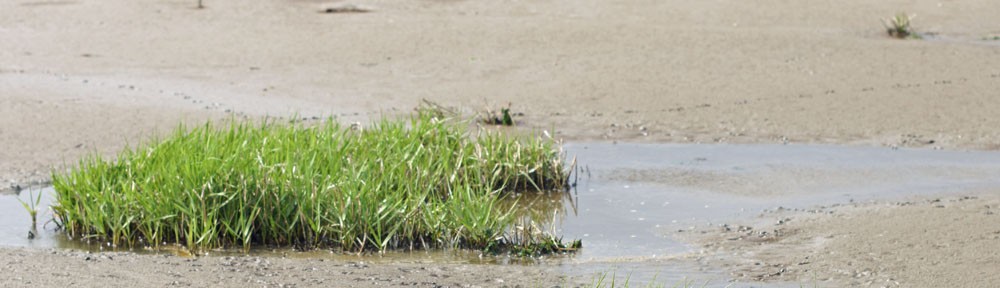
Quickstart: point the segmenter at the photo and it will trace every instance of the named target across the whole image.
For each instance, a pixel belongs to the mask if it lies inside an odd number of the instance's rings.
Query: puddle
[[[727,145],[571,143],[564,147],[570,157],[577,157],[581,170],[576,188],[567,194],[533,200],[539,205],[548,207],[535,217],[553,219],[553,229],[565,239],[582,239],[584,247],[576,256],[554,257],[526,263],[480,256],[475,251],[440,251],[394,252],[381,257],[363,256],[364,261],[375,262],[542,264],[571,275],[593,275],[597,273],[618,271],[619,277],[629,273],[632,283],[656,279],[663,283],[677,283],[685,278],[714,283],[727,283],[727,273],[687,255],[696,248],[675,238],[677,231],[714,226],[737,219],[750,219],[765,210],[779,207],[803,209],[853,201],[883,200],[964,192],[984,188],[1000,187],[1000,152],[974,152],[811,145]],[[27,240],[30,218],[17,199],[28,200],[27,190],[19,196],[0,194],[0,245],[45,248],[52,247],[97,250],[98,246],[67,240],[60,234],[54,232],[52,224],[41,227],[52,215],[46,204],[51,201],[52,189],[46,187],[39,219],[39,234],[34,240]],[[310,257],[344,258],[356,261],[359,257],[325,252],[303,252],[260,250],[252,254]]]

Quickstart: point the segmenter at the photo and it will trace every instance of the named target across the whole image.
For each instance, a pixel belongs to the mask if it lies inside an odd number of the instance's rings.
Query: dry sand
[[[0,1],[0,181],[7,187],[47,181],[49,172],[92,152],[107,155],[176,126],[181,121],[196,123],[210,119],[272,116],[333,117],[350,122],[409,112],[423,97],[468,113],[510,104],[525,128],[551,129],[565,139],[665,142],[794,142],[980,149],[1000,149],[1000,41],[982,40],[1000,34],[1000,6],[993,0],[947,1],[624,1],[620,0],[482,1],[411,0],[346,2],[300,0],[206,1],[206,9],[195,9],[195,0],[81,1]],[[820,217],[801,225],[794,236],[806,239],[833,234],[833,240],[760,249],[815,249],[839,257],[808,273],[841,285],[866,285],[837,271],[852,271],[847,263],[877,267],[873,285],[883,285],[882,274],[911,287],[954,286],[987,286],[997,281],[971,274],[970,266],[998,270],[996,258],[968,247],[1000,247],[995,238],[978,237],[999,222],[986,216],[964,217],[972,208],[987,205],[987,200],[971,199],[939,210],[921,206],[857,208],[856,217]],[[0,273],[8,282],[26,276],[10,267],[54,267],[73,278],[121,285],[160,286],[176,280],[155,276],[171,265],[186,265],[175,259],[161,263],[152,256],[125,256],[86,267],[71,253],[2,249],[3,259],[14,259]],[[879,227],[890,228],[897,240],[923,241],[939,234],[961,240],[944,249],[918,249],[925,261],[902,254],[887,266],[846,249],[857,243],[872,243],[865,249],[877,256],[898,251],[896,246],[868,240]],[[918,14],[913,24],[918,31],[935,34],[924,41],[887,39],[879,21],[900,11]],[[210,273],[186,272],[193,267],[176,270],[196,286],[216,285]],[[328,8],[348,4],[371,10],[367,13],[320,13]],[[451,275],[478,275],[502,268],[488,266]],[[499,286],[471,278],[460,278],[476,285]],[[132,269],[128,277],[115,277],[117,269]],[[785,279],[807,279],[790,269]],[[242,285],[243,281],[218,280],[225,286]],[[917,213],[937,222],[918,222]],[[929,230],[893,228],[919,225]],[[378,271],[392,274],[392,266]]]

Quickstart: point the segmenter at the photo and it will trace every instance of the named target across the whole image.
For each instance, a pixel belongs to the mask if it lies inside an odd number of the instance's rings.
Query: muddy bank
[[[95,253],[61,250],[18,249],[0,249],[0,281],[12,286],[56,287],[131,287],[138,286],[171,287],[553,287],[578,287],[592,279],[564,277],[546,267],[533,267],[462,264],[420,263],[395,263],[391,265],[370,264],[365,257],[359,257],[354,261],[333,261],[321,258],[309,259],[293,259],[281,257],[255,257],[247,256],[186,258],[168,255],[142,255],[131,253]]]

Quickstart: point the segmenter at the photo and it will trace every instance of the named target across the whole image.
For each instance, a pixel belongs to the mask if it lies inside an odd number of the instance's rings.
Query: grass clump
[[[52,176],[57,196],[53,210],[58,221],[71,237],[97,239],[115,246],[128,245],[156,246],[162,243],[179,243],[194,251],[258,245],[338,249],[353,252],[429,248],[506,249],[511,246],[511,230],[517,218],[508,205],[498,205],[504,197],[524,191],[552,191],[565,188],[567,176],[562,153],[552,140],[537,138],[522,140],[491,132],[469,132],[463,124],[445,120],[426,110],[408,121],[383,120],[366,129],[352,129],[329,121],[310,128],[301,124],[265,122],[260,124],[232,122],[221,129],[208,124],[190,130],[180,127],[172,136],[137,149],[122,151],[114,161],[95,156],[83,159],[75,169]]]
[[[479,122],[485,124],[489,125],[508,126],[513,126],[516,124],[513,118],[514,113],[511,110],[512,103],[508,103],[507,107],[502,108],[498,111],[491,109],[485,109],[479,117]]]
[[[912,38],[917,39],[921,37],[913,31],[911,27],[911,20],[917,16],[900,12],[895,16],[887,20],[883,19],[883,24],[887,31],[888,35],[895,38],[902,39]]]

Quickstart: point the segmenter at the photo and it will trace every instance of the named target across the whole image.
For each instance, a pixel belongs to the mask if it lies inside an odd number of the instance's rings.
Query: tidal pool
[[[574,276],[617,271],[619,278],[629,273],[633,283],[657,278],[657,282],[672,284],[683,279],[720,284],[729,282],[728,274],[694,256],[698,248],[681,240],[677,231],[708,228],[731,221],[752,219],[765,210],[780,207],[798,209],[856,201],[889,200],[950,195],[1000,186],[1000,152],[952,151],[821,145],[736,145],[570,143],[564,146],[569,158],[577,158],[576,186],[568,192],[522,200],[542,208],[533,212],[536,218],[552,219],[546,228],[567,239],[582,239],[584,248],[574,255],[549,257],[532,261],[511,261],[505,258],[482,257],[475,251],[440,251],[394,252],[381,256],[359,256],[370,262],[470,263],[540,265]],[[0,195],[0,245],[45,248],[53,247],[100,250],[98,245],[67,240],[55,231],[47,205],[53,194],[50,188],[43,188],[43,203],[40,209],[38,237],[27,240],[30,218],[17,199],[28,201],[28,190],[16,195]],[[251,252],[265,255],[275,253],[291,257],[324,257],[357,259],[357,257],[323,252],[261,251]]]

